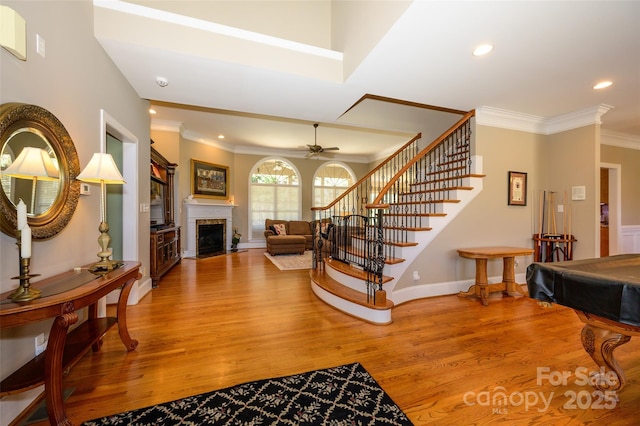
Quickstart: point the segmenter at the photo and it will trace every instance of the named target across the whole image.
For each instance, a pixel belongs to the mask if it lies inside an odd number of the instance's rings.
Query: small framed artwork
[[[229,167],[210,163],[193,159],[191,159],[191,192],[194,197],[218,199],[228,199],[228,181]]]
[[[526,206],[527,198],[527,173],[510,171],[508,173],[508,205]]]

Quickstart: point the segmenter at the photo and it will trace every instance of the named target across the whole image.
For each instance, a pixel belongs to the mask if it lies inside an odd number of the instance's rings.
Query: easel
[[[549,191],[547,200],[547,191],[541,191],[539,202],[538,233],[533,235],[534,245],[534,262],[541,262],[566,261],[573,259],[573,243],[577,241],[571,233],[571,205],[567,205],[567,193],[565,190],[564,195],[562,217],[562,233],[558,233],[556,219],[555,208],[555,192]],[[547,214],[545,222],[545,210]],[[545,223],[547,228],[545,233]]]

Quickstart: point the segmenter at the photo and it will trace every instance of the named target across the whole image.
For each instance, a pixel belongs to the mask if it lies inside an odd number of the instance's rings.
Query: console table
[[[500,247],[484,247],[461,249],[458,250],[458,255],[464,258],[475,259],[476,263],[476,267],[475,284],[471,286],[467,292],[460,292],[458,296],[474,296],[480,299],[483,305],[487,307],[489,293],[501,291],[506,294],[518,292],[523,295],[527,295],[515,281],[515,263],[514,258],[517,256],[524,256],[533,254],[534,250],[527,248],[498,246]],[[503,258],[503,275],[501,283],[493,284],[488,284],[487,273],[487,259]]]
[[[42,384],[45,386],[45,397],[50,425],[70,425],[63,406],[62,376],[64,371],[76,363],[91,346],[94,352],[99,351],[102,345],[102,338],[109,328],[117,324],[120,337],[127,351],[133,351],[138,346],[138,341],[131,338],[127,329],[126,318],[127,301],[133,284],[140,277],[140,262],[129,262],[119,268],[101,276],[93,275],[83,267],[80,272],[70,271],[33,283],[32,287],[42,290],[41,298],[28,302],[15,303],[8,299],[9,291],[0,295],[0,328],[15,327],[53,318],[46,350],[0,382],[0,396],[10,395],[31,389]],[[97,301],[114,290],[122,287],[117,307],[117,317],[97,318]],[[77,311],[88,306],[88,319],[69,333],[68,328],[79,320]]]

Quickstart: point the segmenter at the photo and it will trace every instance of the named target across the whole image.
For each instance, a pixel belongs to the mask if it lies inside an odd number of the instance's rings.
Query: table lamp
[[[106,216],[106,195],[105,184],[124,184],[125,182],[116,165],[111,155],[106,153],[95,153],[88,164],[84,169],[77,177],[78,180],[89,183],[99,183],[101,187],[101,221],[98,229],[100,233],[98,239],[98,243],[101,248],[97,255],[101,260],[92,265],[88,270],[95,274],[104,274],[122,265],[122,262],[115,261],[110,259],[111,253],[107,250],[110,244],[111,238],[108,233],[109,229]]]
[[[29,179],[33,180],[30,207],[30,212],[33,216],[35,212],[36,187],[38,180],[57,180],[60,175],[50,156],[46,151],[40,148],[32,147],[24,147],[18,156],[2,173],[3,175],[23,179]]]

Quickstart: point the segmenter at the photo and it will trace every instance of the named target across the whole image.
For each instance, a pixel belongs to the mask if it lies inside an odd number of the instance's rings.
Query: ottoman
[[[303,235],[279,235],[277,236],[269,236],[267,239],[267,250],[271,255],[284,254],[304,254],[306,239]]]

